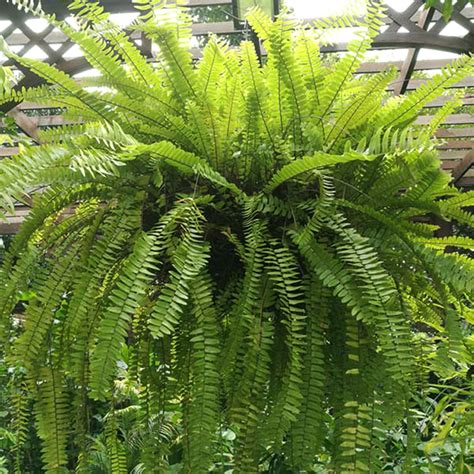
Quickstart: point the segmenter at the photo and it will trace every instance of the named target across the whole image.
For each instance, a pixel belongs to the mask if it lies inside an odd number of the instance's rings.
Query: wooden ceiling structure
[[[457,54],[472,54],[474,50],[474,11],[472,0],[457,0],[449,24],[444,20],[441,12],[442,6],[439,2],[429,9],[424,9],[424,0],[413,0],[402,13],[388,6],[384,29],[375,39],[371,49],[382,51],[393,49],[404,50],[406,55],[403,61],[387,62],[369,62],[362,65],[358,73],[367,74],[381,71],[393,65],[399,70],[399,78],[388,88],[395,94],[405,94],[418,88],[426,79],[412,78],[414,72],[434,72],[449,63],[448,59],[418,60],[420,50],[430,49]],[[11,4],[9,0],[0,0],[0,34],[18,55],[40,54],[45,62],[55,65],[72,76],[88,70],[90,66],[80,54],[73,55],[74,44],[60,32],[50,25],[38,29],[31,26],[32,17]],[[474,92],[474,75],[454,84],[453,89],[463,89],[463,110],[448,117],[436,134],[445,140],[440,149],[444,169],[451,173],[454,184],[463,188],[474,188]],[[0,110],[14,119],[19,129],[34,140],[40,128],[57,126],[66,123],[61,115],[57,115],[37,104],[27,103],[17,104],[11,103],[0,106]],[[206,7],[210,13],[214,7],[228,13],[226,21],[194,23],[192,27],[193,35],[201,38],[211,34],[231,36],[244,34],[245,25],[233,16],[236,10],[235,0],[186,0],[191,9]],[[54,14],[59,18],[66,18],[69,14],[66,0],[41,0],[43,11]],[[131,0],[101,0],[101,4],[112,14],[136,12]],[[0,224],[0,234],[14,233],[28,209],[20,207],[16,216],[9,218],[8,222]],[[0,61],[0,65],[17,67],[23,75],[17,87],[38,85],[41,81],[38,77],[18,65]],[[419,117],[418,124],[428,123],[433,113],[447,101],[448,97],[442,97],[427,104],[427,114]],[[152,45],[140,33],[130,32],[145,55],[153,61]],[[327,53],[344,52],[348,43],[335,43],[322,46],[322,51]],[[458,36],[444,34],[443,29],[455,22],[465,34]],[[14,146],[4,146],[0,145],[0,158],[13,155],[18,149]],[[192,51],[197,60],[202,55],[197,47]],[[309,24],[315,20],[304,20]]]

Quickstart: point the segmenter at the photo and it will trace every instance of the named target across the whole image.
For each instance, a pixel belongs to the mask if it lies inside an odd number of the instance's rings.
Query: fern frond
[[[188,216],[189,221],[180,223],[183,235],[174,252],[172,263],[173,268],[169,282],[163,283],[149,319],[149,328],[152,335],[157,338],[173,333],[181,314],[188,304],[189,296],[189,285],[196,278],[206,265],[209,257],[209,247],[203,241],[203,234],[201,216],[197,215]]]
[[[270,240],[270,248],[266,253],[265,269],[268,274],[279,302],[280,310],[283,316],[282,321],[286,331],[285,338],[288,355],[288,361],[282,375],[281,386],[264,426],[262,436],[268,442],[278,447],[292,422],[296,421],[302,400],[301,387],[302,361],[305,345],[304,329],[306,325],[306,315],[304,307],[304,298],[303,287],[299,273],[296,259],[287,247],[280,245],[276,240]]]
[[[325,117],[335,104],[338,97],[361,63],[367,50],[370,48],[373,38],[378,34],[382,21],[383,14],[381,6],[377,4],[370,3],[367,8],[367,15],[365,22],[367,26],[367,31],[361,39],[355,40],[348,45],[348,52],[340,62],[336,66],[332,72],[325,78],[322,92],[320,99],[319,119],[321,120]]]
[[[321,60],[319,47],[315,39],[315,34],[314,30],[309,30],[303,27],[299,32],[296,38],[295,53],[296,59],[302,70],[302,78],[305,83],[307,91],[309,114],[318,109],[320,105],[320,96],[323,85],[325,72]]]
[[[258,444],[258,430],[265,404],[266,381],[270,372],[269,368],[271,360],[270,355],[273,333],[272,325],[266,320],[263,313],[260,318],[255,318],[253,325],[250,329],[249,334],[248,348],[243,361],[244,370],[239,384],[235,390],[235,398],[236,402],[231,412],[235,424],[238,430],[235,457],[235,469],[241,472],[252,472],[255,468],[263,447]]]
[[[456,292],[472,294],[474,288],[473,280],[469,277],[474,269],[474,264],[471,258],[456,253],[447,254],[439,250],[417,244],[416,247],[427,263],[432,265],[445,282],[454,288]]]
[[[467,56],[463,56],[442,69],[441,73],[435,76],[426,82],[415,91],[402,98],[394,98],[386,103],[372,120],[377,127],[397,127],[404,126],[414,120],[423,106],[441,94],[446,88],[472,73],[473,65],[473,61],[471,57]]]
[[[75,244],[62,256],[59,250],[51,270],[45,268],[37,277],[33,288],[38,297],[28,305],[23,333],[15,342],[14,349],[15,359],[19,361],[26,366],[32,376],[37,365],[44,356],[44,343],[54,319],[54,313],[58,308],[65,292],[71,283],[77,263],[76,257],[81,246]]]
[[[312,156],[307,156],[296,160],[284,166],[278,171],[273,176],[264,189],[265,192],[270,192],[282,184],[304,173],[324,167],[336,165],[342,163],[346,163],[357,160],[370,161],[377,157],[374,155],[367,155],[355,152],[348,152],[342,155],[333,155],[321,152],[317,152]]]
[[[245,247],[246,254],[245,265],[245,274],[243,278],[239,295],[233,306],[229,311],[229,329],[224,341],[224,356],[221,360],[220,367],[220,371],[223,377],[226,388],[233,387],[233,381],[234,375],[237,376],[242,368],[239,356],[244,353],[244,342],[252,323],[253,315],[259,306],[259,300],[262,290],[264,247],[264,242],[261,229],[257,225],[253,226],[249,224],[250,226]]]
[[[90,338],[94,331],[95,318],[91,318],[92,314],[97,311],[98,302],[97,298],[100,296],[102,282],[129,240],[132,233],[136,231],[140,223],[139,208],[128,208],[124,206],[111,213],[100,226],[102,234],[100,239],[91,245],[84,257],[84,261],[74,283],[73,295],[68,305],[64,331],[66,340],[71,344],[68,356],[71,366],[71,374],[79,380],[84,379],[84,372],[87,352],[91,343]],[[96,229],[93,229],[92,240],[96,238]]]
[[[216,319],[211,282],[208,276],[203,273],[193,280],[189,289],[193,311],[196,318],[196,328],[190,333],[193,352],[191,363],[192,384],[190,394],[193,404],[189,411],[188,420],[188,429],[189,437],[185,444],[186,448],[184,464],[189,472],[203,472],[209,469],[213,455],[213,445],[215,441],[219,415],[219,375],[217,369],[217,361],[221,351]]]
[[[302,401],[300,411],[296,420],[292,425],[290,433],[290,444],[288,457],[295,468],[308,469],[311,465],[325,438],[324,414],[325,396],[325,355],[324,351],[326,326],[329,307],[329,295],[327,290],[323,289],[319,281],[314,277],[306,284],[307,318],[306,341],[303,359],[302,386]]]
[[[247,12],[246,17],[247,20],[255,31],[260,39],[263,41],[268,40],[270,33],[273,24],[271,20],[263,11],[260,7],[257,6],[252,8]]]
[[[108,455],[110,462],[110,468],[112,473],[121,474],[125,474],[128,472],[126,454],[123,444],[118,437],[118,422],[116,413],[112,412],[107,415],[105,426],[105,438]]]
[[[58,371],[50,368],[44,368],[40,370],[39,377],[40,382],[38,386],[36,409],[36,422],[39,436],[42,441],[42,458],[46,471],[51,472],[57,472],[64,468],[67,464],[67,456],[66,452],[69,423],[68,409],[63,377]]]
[[[255,49],[252,43],[244,41],[241,45],[241,59],[242,63],[241,70],[244,79],[248,116],[249,120],[255,121],[255,114],[260,118],[257,123],[253,122],[248,124],[248,129],[247,134],[252,134],[253,130],[258,130],[258,122],[261,122],[269,140],[273,143],[273,135],[270,126],[270,118],[271,114],[269,108],[269,100],[267,92],[265,89],[262,73],[258,65],[258,61]]]
[[[4,54],[11,59],[16,61],[42,78],[50,84],[57,86],[59,90],[63,91],[67,95],[75,98],[89,110],[99,117],[106,120],[113,121],[113,116],[94,95],[84,90],[70,77],[65,73],[54,67],[49,65],[45,62],[16,55],[7,50],[3,50]]]
[[[267,22],[271,26],[264,34],[263,27],[262,11],[254,9],[247,15],[247,19],[252,27],[254,22],[260,26],[256,28],[258,33],[260,27],[261,34],[265,36],[264,43],[268,50],[268,60],[273,70],[276,77],[276,81],[279,92],[278,96],[282,98],[287,94],[289,98],[289,102],[293,113],[293,122],[291,125],[295,142],[295,149],[302,142],[301,129],[303,121],[307,115],[307,98],[301,71],[297,62],[291,49],[291,33],[295,23],[281,14],[273,24],[268,18]]]
[[[147,284],[151,279],[156,268],[157,251],[155,247],[157,236],[153,234],[143,234],[136,242],[132,253],[125,264],[109,298],[110,302],[99,325],[97,336],[97,343],[92,353],[91,360],[91,373],[90,378],[91,396],[98,399],[104,399],[110,388],[110,383],[115,371],[115,364],[119,357],[121,345],[126,338],[128,326],[131,320],[131,316],[138,307],[141,299],[145,295]]]
[[[173,24],[173,18],[161,18],[160,26],[152,23],[145,23],[137,27],[143,31],[158,45],[159,49],[158,60],[163,62],[170,85],[175,91],[176,99],[184,103],[187,99],[195,97],[197,93],[196,88],[196,73],[192,67],[192,57],[186,45],[181,44],[180,39],[177,35],[175,26]]]
[[[349,97],[342,108],[337,108],[334,115],[334,123],[330,125],[329,131],[325,134],[325,141],[329,151],[333,148],[339,139],[349,133],[349,130],[353,129],[369,119],[371,115],[375,113],[385,92],[384,91],[387,86],[396,77],[396,71],[393,69],[387,72],[374,75],[366,81],[354,95],[354,97]]]

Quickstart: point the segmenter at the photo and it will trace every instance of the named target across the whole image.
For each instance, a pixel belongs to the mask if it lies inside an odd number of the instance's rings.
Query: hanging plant
[[[223,443],[228,449],[225,467],[241,473],[257,472],[279,459],[291,470],[314,470],[317,461],[336,472],[382,472],[387,431],[406,422],[409,428],[404,467],[409,473],[413,448],[412,395],[431,373],[443,379],[465,375],[472,359],[466,343],[468,310],[474,282],[472,261],[455,250],[474,247],[468,237],[437,237],[430,215],[472,226],[472,217],[464,208],[474,204],[474,193],[457,191],[441,168],[433,133],[460,101],[447,101],[427,127],[415,125],[422,107],[473,71],[472,57],[461,57],[406,97],[390,97],[385,91],[397,74],[393,69],[366,77],[355,75],[383,22],[381,6],[369,5],[362,31],[342,58],[327,68],[319,53],[319,32],[302,26],[283,14],[273,22],[256,8],[246,16],[268,53],[261,66],[252,43],[244,42],[235,50],[211,36],[197,65],[189,52],[190,22],[184,11],[142,0],[135,2],[142,13],[133,26],[152,40],[158,50],[153,64],[147,61],[128,38],[95,3],[77,0],[70,6],[76,22],[63,22],[34,9],[77,44],[100,76],[79,82],[47,63],[19,56],[2,46],[5,55],[44,79],[46,85],[3,93],[2,102],[25,100],[65,109],[64,116],[76,123],[40,131],[39,146],[22,146],[17,155],[0,163],[0,205],[5,215],[29,195],[34,205],[10,247],[1,270],[0,304],[5,348],[10,362],[24,368],[21,396],[33,398],[36,430],[40,438],[45,472],[58,472],[68,466],[89,473],[91,412],[108,410],[104,443],[114,472],[127,472],[117,418],[117,384],[130,384],[139,415],[141,463],[146,472],[171,472],[169,464],[179,464],[181,472],[204,473],[220,462]],[[22,292],[33,291],[18,338],[13,335],[14,309]],[[421,327],[436,335],[437,351],[428,358],[416,333]],[[18,431],[24,430],[28,417],[24,402],[18,406]],[[169,436],[157,433],[157,427],[175,425]],[[29,0],[14,0],[19,7],[31,8]]]

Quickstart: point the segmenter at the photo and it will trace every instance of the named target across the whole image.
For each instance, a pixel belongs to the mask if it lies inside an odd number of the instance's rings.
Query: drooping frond
[[[266,269],[270,281],[272,282],[282,316],[281,324],[285,327],[288,358],[286,366],[283,370],[282,383],[279,393],[274,401],[264,427],[262,436],[267,442],[278,447],[282,441],[292,422],[296,420],[302,399],[301,388],[302,366],[302,358],[305,347],[304,332],[307,316],[305,312],[303,287],[296,260],[288,248],[279,245],[277,241],[270,241],[270,248],[266,255]]]
[[[99,324],[96,346],[93,351],[91,359],[91,382],[92,395],[101,400],[110,389],[110,383],[115,371],[114,366],[120,354],[121,345],[124,341],[127,334],[127,328],[130,323],[133,314],[139,306],[158,263],[158,259],[161,249],[159,237],[164,238],[161,234],[162,227],[160,226],[157,231],[147,234],[143,233],[136,242],[131,254],[121,269],[120,274],[109,297],[109,304]]]
[[[301,408],[296,420],[292,423],[288,456],[293,466],[300,469],[308,469],[311,465],[316,454],[320,449],[325,438],[326,430],[324,418],[325,392],[325,333],[328,325],[329,297],[328,291],[323,288],[317,278],[314,278],[306,283],[307,313],[306,339],[303,360],[303,366],[301,390],[302,398]]]
[[[217,366],[219,356],[221,352],[215,308],[213,302],[211,281],[207,275],[202,274],[193,280],[190,290],[191,303],[196,320],[195,329],[190,333],[193,352],[191,363],[191,382],[190,397],[194,400],[193,407],[189,410],[188,427],[188,438],[185,444],[187,448],[185,461],[185,465],[190,472],[208,470],[213,456],[213,446],[215,442],[219,415],[219,376]]]
[[[59,372],[50,368],[44,368],[39,372],[38,399],[36,403],[36,422],[39,436],[43,443],[42,452],[42,457],[45,467],[48,472],[57,472],[64,468],[67,464],[67,458],[66,447],[69,427],[68,410],[64,382],[63,378]]]

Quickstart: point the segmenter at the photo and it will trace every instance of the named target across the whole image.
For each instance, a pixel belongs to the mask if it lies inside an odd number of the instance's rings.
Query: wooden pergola
[[[442,33],[448,24],[440,13],[442,8],[439,2],[433,7],[425,9],[423,0],[412,0],[411,4],[401,13],[388,6],[384,30],[377,36],[373,44],[373,50],[405,49],[407,54],[404,60],[393,62],[370,62],[362,65],[358,72],[364,74],[379,72],[393,65],[400,71],[399,78],[388,88],[395,94],[405,94],[418,88],[425,80],[412,78],[414,72],[433,72],[448,64],[450,60],[442,59],[418,60],[420,49],[429,49],[459,54],[471,54],[474,50],[474,10],[469,0],[457,1],[449,23],[457,23],[466,34],[459,36],[451,36]],[[7,0],[3,0],[0,9],[0,24],[5,25],[0,34],[19,55],[26,55],[39,48],[46,62],[53,64],[73,76],[91,68],[82,56],[72,57],[69,53],[74,45],[67,37],[50,25],[38,32],[27,24],[33,17],[18,9]],[[452,89],[465,89],[462,99],[465,109],[448,117],[436,134],[445,140],[440,149],[444,169],[451,173],[453,183],[463,188],[474,188],[474,115],[470,110],[474,103],[474,75],[455,84]],[[13,118],[20,129],[35,141],[39,128],[56,126],[66,123],[62,116],[33,103],[10,104],[1,105],[2,111]],[[236,0],[187,0],[190,9],[204,7],[209,9],[218,8],[229,13],[227,21],[199,23],[193,23],[192,34],[201,38],[213,33],[219,35],[243,35],[246,27],[243,23],[235,20]],[[135,11],[131,0],[101,0],[101,4],[111,13],[130,13]],[[66,18],[69,14],[66,3],[61,0],[41,0],[42,8],[48,13],[53,13],[59,18]],[[139,33],[131,31],[131,36],[149,60],[153,61],[152,44]],[[20,207],[16,217],[12,217],[8,223],[0,223],[0,234],[15,232],[26,210]],[[1,64],[16,67],[24,74],[17,87],[38,85],[42,80],[15,64],[5,62]],[[443,105],[449,98],[442,97],[427,104],[427,114],[420,117],[418,123],[428,123],[435,110]],[[347,43],[335,43],[323,46],[322,51],[328,53],[345,52]],[[13,155],[18,149],[14,146],[0,146],[0,158]],[[202,56],[198,47],[192,51],[197,60]],[[315,20],[305,20],[309,25]]]

